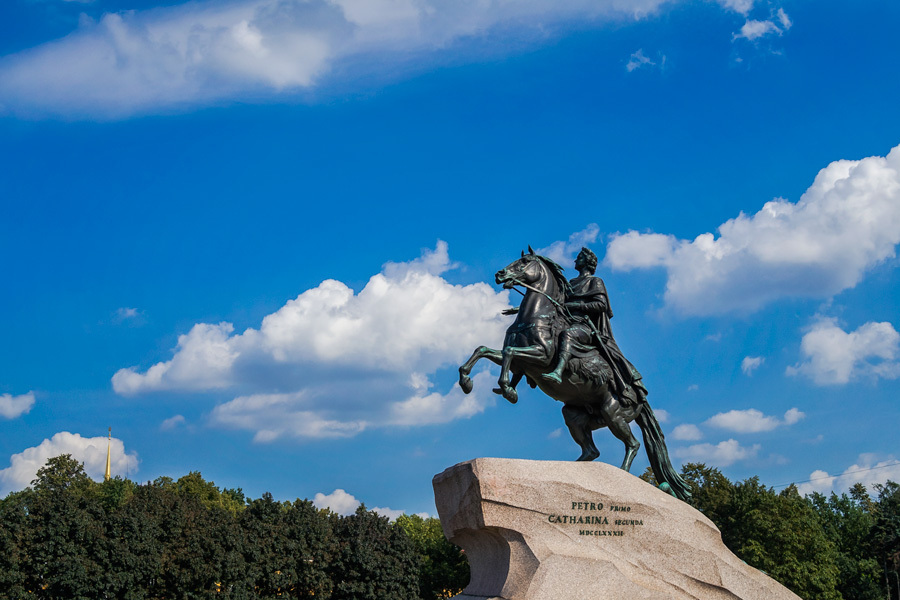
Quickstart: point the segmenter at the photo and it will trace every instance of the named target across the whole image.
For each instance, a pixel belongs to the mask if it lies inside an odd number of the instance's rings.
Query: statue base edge
[[[696,509],[632,475],[605,463],[589,463],[482,458],[454,465],[433,479],[437,510],[446,536],[465,550],[473,573],[469,586],[452,600],[687,600],[800,600],[796,595],[761,572],[745,564],[725,547],[717,527]]]

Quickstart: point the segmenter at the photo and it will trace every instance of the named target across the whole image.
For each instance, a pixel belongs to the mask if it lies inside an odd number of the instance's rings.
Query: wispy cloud
[[[151,10],[104,14],[97,22],[86,18],[79,29],[66,37],[0,60],[0,106],[19,115],[116,118],[138,113],[180,109],[230,99],[284,98],[334,84],[345,86],[362,72],[367,77],[396,77],[398,72],[422,70],[452,52],[455,61],[478,57],[482,52],[508,52],[507,47],[539,44],[570,24],[645,18],[655,12],[665,0],[535,0],[527,2],[495,2],[461,3],[426,0],[231,0],[220,2],[194,2]],[[753,4],[750,0],[719,0],[724,8],[745,14]]]
[[[185,424],[186,420],[184,416],[179,414],[164,420],[162,422],[160,425],[160,430],[165,431],[169,431],[177,428]]]
[[[600,231],[599,226],[595,223],[591,223],[582,230],[571,234],[566,241],[556,241],[546,247],[538,248],[536,252],[553,260],[561,265],[566,266],[571,263],[582,247],[589,246],[597,240]]]
[[[754,356],[756,357],[746,356],[741,363],[741,369],[744,374],[748,376],[751,376],[755,370],[759,368],[763,363],[765,361],[764,357]]]
[[[135,308],[126,307],[122,307],[116,310],[116,316],[119,320],[123,320],[136,318],[139,314],[139,311]]]
[[[657,62],[643,54],[643,49],[638,49],[637,51],[631,54],[625,67],[628,72],[632,72],[643,67],[661,67],[665,65],[666,57],[665,55],[661,55]]]
[[[743,38],[751,41],[773,33],[780,33],[781,31],[773,21],[765,20],[766,21],[751,20],[747,20],[741,28],[739,32],[734,34],[734,39],[738,39]]]
[[[766,20],[756,20],[750,19],[746,20],[740,31],[732,36],[734,40],[743,38],[749,41],[753,41],[772,34],[781,35],[785,32],[790,29],[793,23],[783,8],[779,8],[777,11],[772,13],[770,18]]]

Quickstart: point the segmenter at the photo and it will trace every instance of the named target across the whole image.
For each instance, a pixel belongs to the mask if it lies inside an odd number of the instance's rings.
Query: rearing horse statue
[[[625,446],[625,455],[621,468],[629,472],[640,445],[628,425],[633,421],[637,422],[642,432],[650,464],[660,488],[683,500],[690,498],[689,487],[672,466],[659,423],[643,396],[629,392],[618,396],[615,392],[613,368],[598,349],[579,353],[567,361],[566,376],[559,381],[543,376],[550,373],[557,358],[557,344],[560,333],[569,326],[571,317],[565,307],[565,295],[570,286],[561,267],[549,259],[536,254],[529,246],[529,252],[495,274],[496,283],[508,289],[518,286],[526,289],[514,322],[507,330],[502,351],[480,346],[459,369],[459,385],[467,395],[474,387],[469,375],[477,361],[485,358],[501,366],[499,386],[495,391],[514,404],[518,399],[516,387],[523,377],[533,387],[538,387],[548,396],[564,403],[562,412],[570,434],[583,450],[578,461],[592,461],[600,456],[593,439],[592,431],[606,426]],[[641,399],[637,402],[626,402],[624,396]]]

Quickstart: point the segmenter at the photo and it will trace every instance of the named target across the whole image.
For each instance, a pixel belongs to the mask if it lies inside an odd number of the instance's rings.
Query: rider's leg
[[[559,358],[556,367],[550,372],[543,374],[542,377],[547,380],[553,381],[557,383],[562,383],[561,377],[565,367],[572,355],[571,346],[571,340],[572,334],[568,328],[560,334],[559,343]]]

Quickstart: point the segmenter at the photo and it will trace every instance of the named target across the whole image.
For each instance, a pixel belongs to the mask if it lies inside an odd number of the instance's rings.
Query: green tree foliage
[[[688,463],[683,466],[682,473],[683,477],[690,487],[692,496],[689,503],[702,512],[716,524],[721,530],[729,516],[730,505],[734,492],[734,485],[718,469],[697,463]]]
[[[330,567],[331,578],[334,583],[333,596],[334,600],[414,600],[418,598],[418,560],[413,543],[399,525],[391,524],[387,518],[366,510],[364,506],[360,506],[354,514],[346,517],[332,516],[332,525],[340,545]]]
[[[817,513],[827,536],[836,547],[838,554],[836,562],[839,572],[837,589],[845,600],[877,600],[883,597],[880,586],[881,570],[868,540],[874,521],[874,505],[864,485],[856,484],[848,494],[837,495],[833,493],[827,498],[821,494],[815,493],[806,497]]]
[[[417,515],[402,515],[397,520],[397,524],[402,527],[413,543],[420,559],[419,574],[420,597],[424,600],[437,600],[449,598],[460,593],[469,582],[470,572],[468,561],[460,548],[447,540],[444,534],[439,520],[434,518],[424,519]]]
[[[731,506],[733,511],[723,541],[748,563],[764,571],[803,598],[823,600],[840,600],[841,596],[837,590],[838,579],[837,552],[833,543],[828,539],[813,507],[800,496],[795,486],[791,486],[777,494],[770,488],[764,488],[755,477],[736,485]]]
[[[27,507],[34,492],[29,489],[24,491],[11,494],[6,498],[0,501],[0,590],[11,599],[26,598],[25,578],[28,568],[26,563],[29,544],[29,520]]]
[[[240,489],[220,489],[195,471],[177,480],[165,477],[140,485],[120,477],[99,484],[88,478],[81,464],[66,455],[50,459],[27,489],[0,500],[0,598],[13,600],[88,599],[155,600],[312,598],[330,600],[438,600],[457,593],[469,580],[465,554],[445,539],[438,520],[404,515],[394,523],[362,507],[347,518],[317,509],[308,501],[278,502],[269,494],[248,500]],[[900,485],[892,482],[877,487],[874,499],[861,484],[842,495],[801,497],[793,485],[779,493],[753,478],[737,483],[729,481],[718,469],[690,463],[682,470],[694,493],[691,502],[720,528],[725,543],[749,564],[763,570],[807,600],[900,600]]]
[[[875,522],[872,528],[870,537],[877,560],[883,567],[884,573],[885,598],[892,600],[900,599],[900,485],[889,480],[885,485],[877,485],[878,498],[875,510]]]
[[[802,597],[811,600],[839,600],[841,596],[838,590],[838,551],[826,532],[813,505],[799,495],[796,488],[792,486],[779,493],[760,484],[756,477],[739,483],[732,483],[717,469],[701,464],[690,463],[683,467],[683,476],[692,488],[692,504],[713,521],[721,531],[723,540],[728,547],[747,563],[765,572]]]
[[[255,596],[259,598],[331,598],[332,584],[326,569],[336,551],[338,545],[334,539],[330,520],[306,500],[298,500],[292,504],[276,502],[267,492],[262,498],[251,501],[239,519],[245,536],[244,558],[249,570]]]
[[[79,599],[90,597],[88,590],[93,590],[102,573],[97,554],[104,551],[103,509],[96,499],[94,483],[85,473],[82,465],[67,455],[52,458],[37,473],[37,477],[32,483],[34,491],[27,506],[28,522],[26,537],[26,553],[25,586],[27,590],[42,590],[39,597]]]
[[[13,600],[88,599],[149,600],[225,599],[246,600],[285,598],[411,600],[418,598],[419,556],[403,528],[363,508],[347,518],[316,509],[310,501],[276,502],[269,493],[249,501],[240,489],[221,490],[195,471],[177,480],[164,476],[140,486],[120,477],[97,484],[86,475],[82,465],[67,455],[50,459],[27,489],[0,500],[0,598]]]

